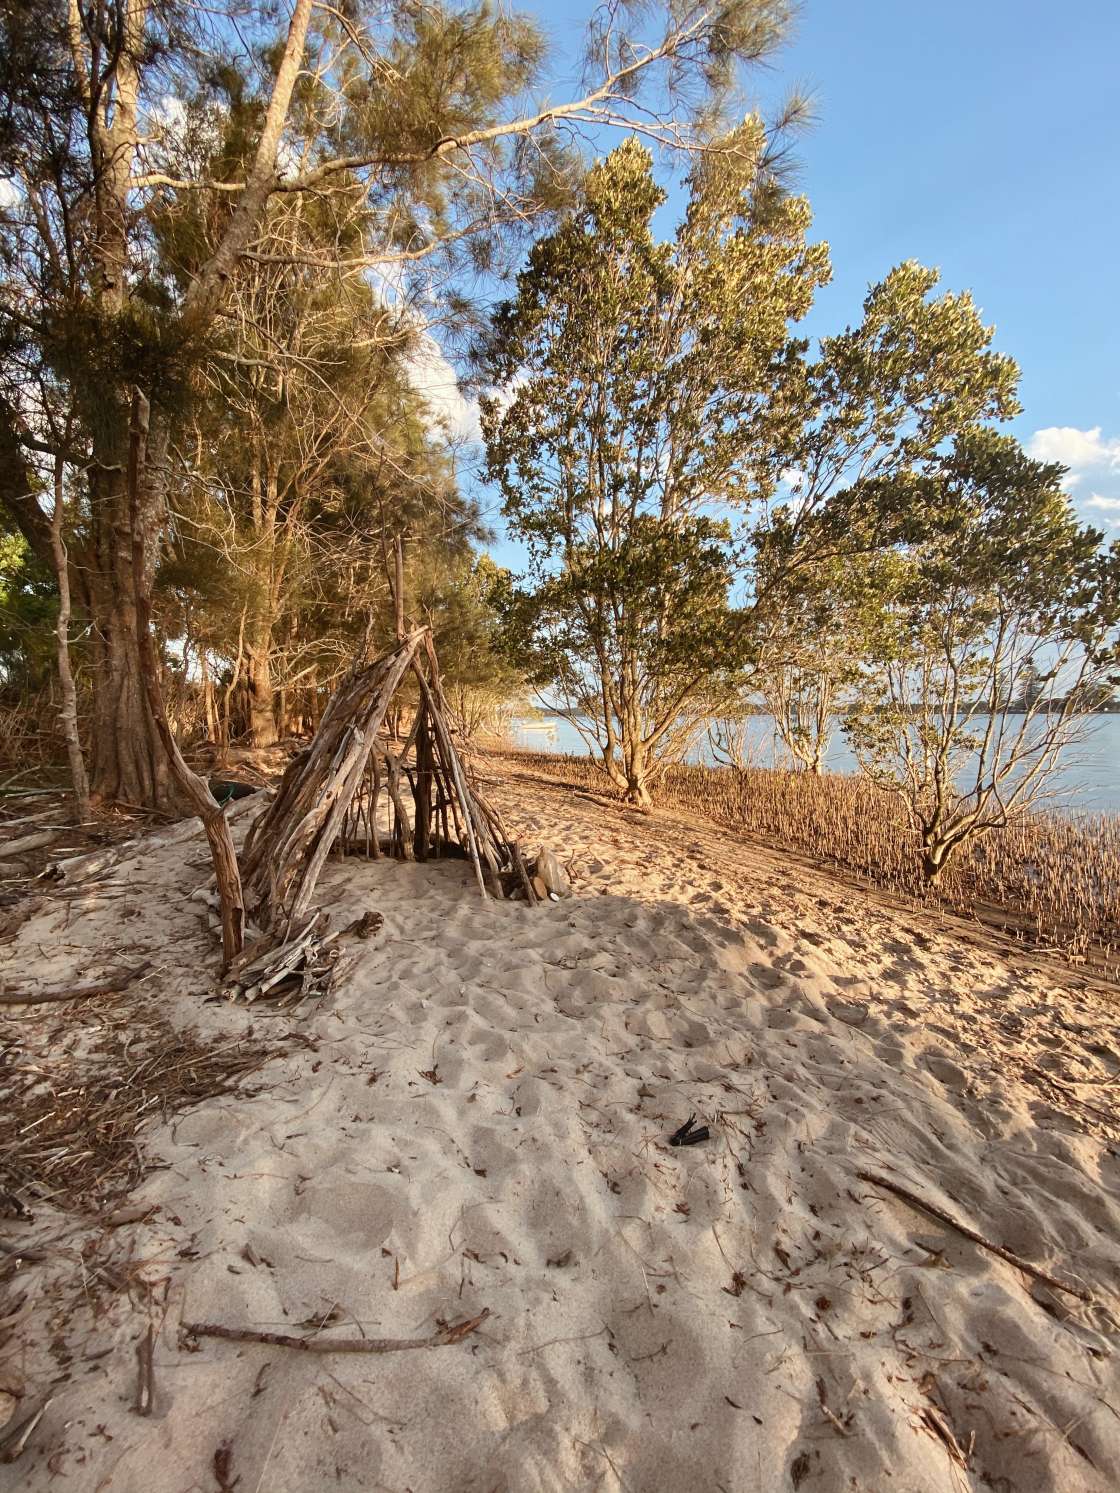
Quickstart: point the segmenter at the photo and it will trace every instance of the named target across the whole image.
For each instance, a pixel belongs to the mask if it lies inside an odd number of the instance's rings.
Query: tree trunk
[[[206,647],[199,646],[199,662],[203,696],[203,705],[207,740],[212,743],[219,742],[219,731],[212,678],[210,672]]]
[[[60,717],[66,742],[75,797],[75,811],[78,824],[87,822],[91,818],[89,785],[79,735],[77,717],[77,699],[70,659],[69,644],[69,628],[71,608],[67,554],[62,534],[63,505],[63,458],[56,457],[54,473],[54,509],[51,526],[51,546],[59,592],[59,608],[56,626],[58,666],[62,699]]]
[[[246,652],[246,678],[248,687],[250,740],[253,747],[269,747],[278,740],[276,721],[274,693],[271,676],[272,626],[266,621],[256,627]]]
[[[936,885],[949,861],[954,845],[928,834],[923,839],[923,855],[922,859],[923,875],[928,885]]]
[[[103,802],[118,800],[168,811],[179,806],[167,761],[146,703],[137,631],[127,490],[122,469],[92,473],[91,498],[94,515],[94,571],[90,579],[96,671],[89,785],[94,799]],[[140,506],[138,538],[144,551],[145,585],[150,584],[158,540],[158,521],[148,501]]]
[[[628,803],[644,809],[651,807],[652,799],[645,781],[644,777],[631,777],[627,787],[626,798]]]
[[[98,384],[83,391],[90,410],[94,461],[90,469],[93,538],[89,590],[98,670],[91,752],[91,791],[98,800],[122,799],[162,810],[175,806],[179,798],[145,692],[150,683],[142,659],[132,572],[131,527],[125,469],[129,454],[129,389]],[[114,71],[115,88],[106,87],[98,100],[78,74],[89,113],[91,156],[98,170],[95,205],[98,227],[94,248],[93,301],[110,328],[127,308],[130,296],[129,267],[132,262],[130,178],[139,141],[139,70],[149,6],[136,0],[127,9],[124,43]],[[215,315],[229,275],[247,245],[276,185],[278,149],[305,47],[313,0],[295,0],[286,40],[248,178],[217,247],[192,280],[183,301],[180,330],[187,339],[204,333]],[[139,496],[140,590],[149,595],[163,518],[162,487],[166,479],[167,429],[152,429],[147,479]],[[115,398],[116,409],[106,408],[106,400]]]
[[[642,809],[648,809],[652,802],[648,786],[647,758],[644,746],[639,749],[638,744],[634,743],[630,746],[625,772],[626,780],[626,801]]]

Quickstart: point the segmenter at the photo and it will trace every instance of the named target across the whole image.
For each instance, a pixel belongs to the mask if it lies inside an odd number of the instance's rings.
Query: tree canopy
[[[699,160],[688,177],[689,207],[671,243],[656,241],[652,217],[663,201],[648,150],[631,138],[590,171],[579,210],[532,249],[514,298],[498,309],[486,353],[488,375],[510,395],[483,404],[490,475],[499,485],[509,526],[529,544],[533,589],[524,596],[520,624],[530,636],[535,669],[546,674],[571,720],[589,736],[608,774],[640,804],[648,801],[648,785],[737,686],[751,638],[731,597],[736,555],[733,516],[776,485],[775,454],[786,448],[802,349],[790,332],[829,273],[827,247],[807,244],[808,205],[777,190],[766,172],[762,129],[752,121],[738,132],[734,148]]]

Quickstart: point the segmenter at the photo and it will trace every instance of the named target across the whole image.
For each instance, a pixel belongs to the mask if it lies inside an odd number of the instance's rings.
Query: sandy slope
[[[576,898],[542,908],[480,903],[461,865],[333,864],[323,894],[343,920],[376,906],[386,925],[371,943],[347,945],[351,964],[329,1001],[269,1030],[300,1029],[312,1040],[263,1070],[256,1098],[210,1102],[147,1134],[147,1148],[166,1162],[137,1195],[159,1209],[149,1223],[116,1229],[113,1248],[132,1289],[92,1315],[80,1306],[58,1321],[65,1261],[23,1267],[32,1307],[7,1355],[39,1390],[57,1369],[45,1341],[65,1337],[75,1360],[28,1452],[0,1474],[0,1487],[124,1493],[338,1489],[531,1493],[535,1490],[952,1490],[1112,1490],[1120,1483],[1120,1147],[1112,1115],[1120,1057],[1118,1008],[888,911],[859,893],[663,816],[647,821],[514,775],[494,792],[530,845],[542,838],[574,861]],[[134,948],[157,950],[149,991],[182,1021],[237,1035],[250,1015],[201,1003],[208,946],[188,895],[203,879],[197,842],[138,860],[135,878],[167,889],[126,924]],[[313,1357],[280,1348],[177,1338],[180,1318],[290,1330],[312,1318],[345,1335],[413,1336],[488,1308],[491,1316],[458,1345],[378,1357]],[[9,954],[27,978],[123,937],[120,904],[98,899],[64,930],[57,910],[29,924]],[[1095,1294],[1093,1306],[1056,1293],[856,1175],[864,1169],[893,1177],[1007,1247]],[[155,1415],[132,1413],[136,1346],[150,1318],[158,1323]],[[694,1110],[713,1128],[710,1143],[671,1150],[664,1140]]]

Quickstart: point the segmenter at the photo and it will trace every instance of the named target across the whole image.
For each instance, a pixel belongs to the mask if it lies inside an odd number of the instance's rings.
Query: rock
[[[571,896],[571,885],[567,873],[554,852],[546,848],[541,849],[535,870],[537,876],[544,884],[548,892],[559,898]]]

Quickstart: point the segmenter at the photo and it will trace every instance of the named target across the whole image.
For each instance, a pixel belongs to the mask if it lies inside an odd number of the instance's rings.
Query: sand
[[[128,1203],[149,1217],[113,1228],[88,1257],[121,1288],[74,1284],[88,1225],[38,1208],[35,1224],[5,1223],[9,1242],[63,1236],[43,1260],[9,1268],[9,1338],[0,1371],[24,1390],[16,1420],[54,1384],[54,1398],[20,1459],[0,1469],[0,1488],[301,1493],[315,1488],[509,1493],[563,1490],[899,1490],[1114,1490],[1120,1483],[1120,1147],[1114,1105],[1120,1074],[1120,1009],[1110,998],[813,871],[671,816],[624,814],[589,797],[506,769],[493,794],[526,842],[552,845],[573,868],[574,897],[542,907],[480,901],[463,864],[331,863],[320,896],[341,924],[376,908],[385,924],[367,943],[349,939],[335,991],[319,1005],[276,1017],[208,1003],[216,955],[192,896],[206,881],[202,841],[139,849],[106,890],[42,910],[5,950],[5,979],[49,984],[143,956],[155,961],[142,989],[176,1024],[223,1036],[300,1034],[249,1083],[253,1096],[212,1100],[143,1131],[151,1171]],[[275,1346],[180,1337],[182,1320],[341,1337],[418,1337],[487,1311],[479,1327],[454,1345],[383,1355],[310,1355]],[[1093,1298],[1056,1292],[857,1173],[891,1179]],[[137,1345],[154,1325],[153,1414],[136,1414]],[[672,1149],[666,1138],[693,1112],[712,1132],[702,1145]],[[49,1019],[26,1010],[3,1022],[8,1039]]]

